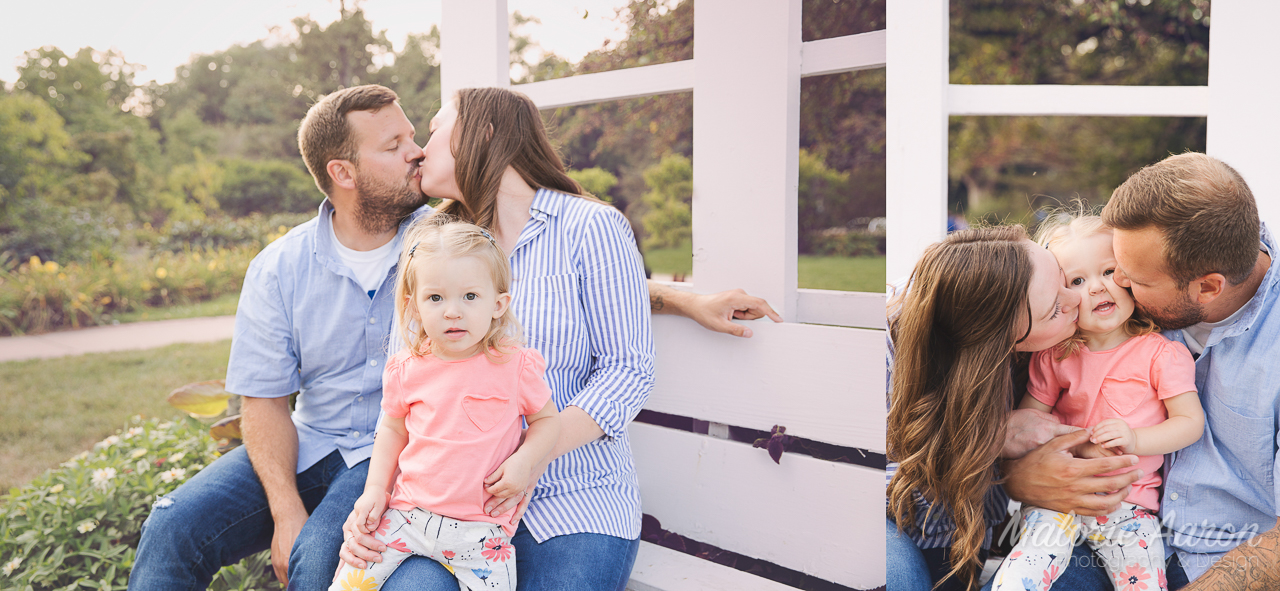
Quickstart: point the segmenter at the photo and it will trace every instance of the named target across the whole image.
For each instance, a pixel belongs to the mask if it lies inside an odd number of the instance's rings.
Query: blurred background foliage
[[[1206,85],[1208,80],[1209,0],[955,0],[951,1],[950,80],[952,84],[1081,84],[1175,86]],[[1205,118],[1107,117],[952,117],[950,121],[949,205],[953,213],[992,222],[1020,222],[1034,225],[1043,215],[1043,208],[1078,198],[1098,206],[1132,173],[1171,154],[1205,150]]]
[[[116,50],[39,48],[26,52],[17,81],[0,95],[0,261],[12,276],[30,259],[87,265],[151,258],[160,246],[220,236],[219,248],[259,248],[275,226],[255,222],[239,244],[225,238],[247,216],[312,215],[321,198],[297,154],[296,124],[316,99],[345,86],[379,82],[398,91],[405,113],[422,129],[440,105],[439,30],[409,36],[399,50],[349,1],[337,21],[324,26],[306,17],[293,20],[293,33],[190,58],[169,83],[134,84],[135,66]],[[952,84],[1099,84],[1200,85],[1207,81],[1209,0],[952,0],[951,75]],[[1171,153],[1204,149],[1205,121],[1197,118],[953,117],[951,121],[949,207],[960,217],[1034,223],[1037,208],[1057,200],[1103,201],[1128,174]],[[625,210],[649,255],[688,251],[692,158],[692,96],[681,93],[543,111],[566,161],[589,191]],[[883,253],[885,199],[885,71],[878,69],[802,79],[798,250],[807,257]],[[524,27],[536,16],[511,15],[513,82],[520,83],[693,58],[693,1],[630,0],[617,11],[628,34],[573,63],[539,49]],[[807,41],[885,29],[885,0],[803,0],[802,37]]]

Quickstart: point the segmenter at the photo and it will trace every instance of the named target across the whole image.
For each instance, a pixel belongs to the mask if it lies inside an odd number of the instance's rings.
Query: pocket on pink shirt
[[[500,423],[508,416],[507,410],[511,399],[498,396],[485,397],[483,398],[469,395],[463,397],[462,404],[463,410],[476,427],[483,431],[488,431]]]
[[[1127,416],[1150,397],[1151,387],[1148,381],[1137,377],[1121,378],[1105,377],[1101,387],[1101,394],[1111,408],[1121,416]]]

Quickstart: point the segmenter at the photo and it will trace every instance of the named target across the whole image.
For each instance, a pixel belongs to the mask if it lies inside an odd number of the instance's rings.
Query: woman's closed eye
[[[1049,317],[1049,321],[1050,320],[1056,319],[1060,313],[1061,309],[1061,302],[1056,302],[1053,314]]]

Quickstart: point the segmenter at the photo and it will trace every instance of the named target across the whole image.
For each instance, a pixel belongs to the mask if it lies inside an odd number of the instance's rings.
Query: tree
[[[669,154],[655,165],[644,171],[644,179],[650,189],[642,199],[649,209],[643,216],[643,224],[646,234],[643,245],[647,249],[676,247],[691,237],[692,162],[681,154]]]
[[[611,202],[610,191],[618,182],[618,178],[608,171],[598,167],[580,170],[574,169],[568,169],[568,175],[580,184],[586,192],[604,201]]]

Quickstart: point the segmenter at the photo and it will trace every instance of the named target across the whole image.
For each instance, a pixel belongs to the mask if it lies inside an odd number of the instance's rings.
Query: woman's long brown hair
[[[455,175],[462,200],[447,200],[438,210],[491,230],[495,222],[496,198],[503,173],[509,165],[531,186],[594,199],[584,191],[580,184],[568,176],[562,161],[549,139],[536,106],[526,95],[503,88],[469,88],[459,90],[455,96],[455,105],[458,113],[451,146],[455,160]]]
[[[894,300],[899,312],[889,325],[895,349],[887,430],[888,456],[900,464],[887,489],[889,514],[901,527],[915,528],[916,491],[933,503],[930,511],[948,511],[956,523],[950,554],[951,569],[942,580],[961,576],[971,588],[977,588],[978,557],[985,538],[984,497],[996,480],[995,468],[1013,403],[1012,367],[1016,345],[1029,331],[1028,290],[1034,268],[1027,247],[1032,247],[1022,226],[964,229],[929,247],[914,268],[907,291]]]

